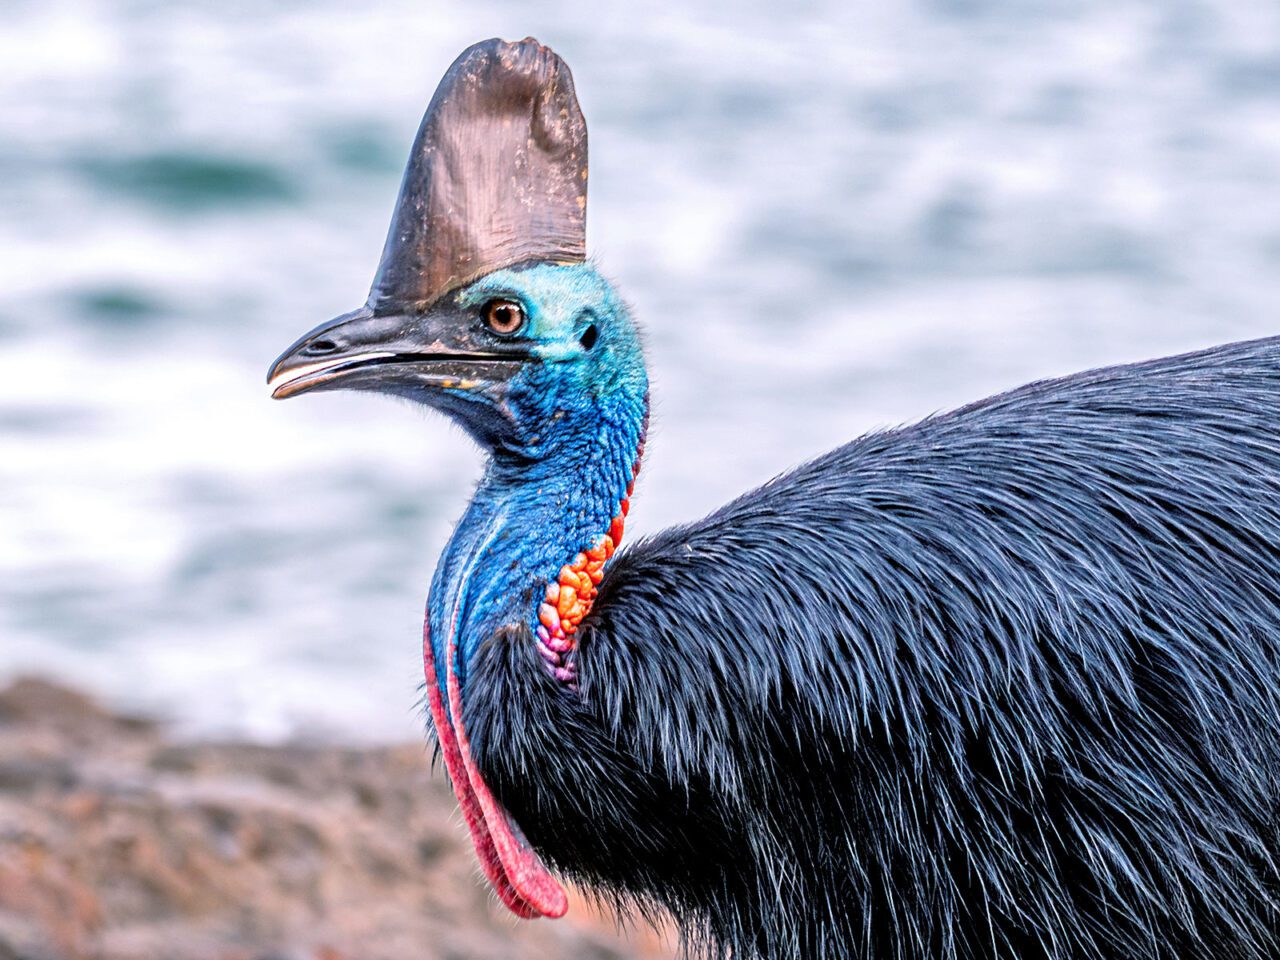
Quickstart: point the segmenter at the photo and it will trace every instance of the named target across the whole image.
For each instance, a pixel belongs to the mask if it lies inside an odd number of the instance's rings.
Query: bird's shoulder
[[[1202,465],[1231,470],[1235,461],[1280,465],[1275,417],[1280,411],[1280,336],[1035,382],[903,427],[873,431],[773,478],[702,518],[639,540],[616,556],[601,587],[602,610],[622,595],[635,596],[639,580],[655,584],[649,594],[667,611],[680,608],[683,592],[697,583],[713,588],[717,570],[758,582],[742,584],[745,590],[784,592],[794,579],[837,572],[849,550],[900,522],[955,524],[1000,513],[1002,496],[1017,496],[1027,508],[1048,507],[1075,485],[1099,491],[1126,480],[1133,491],[1159,482],[1161,471],[1191,471],[1177,478],[1189,495],[1213,496],[1214,491],[1196,488]],[[1143,476],[1114,476],[1141,469]]]
[[[1031,384],[908,426],[868,434],[753,489],[704,518],[639,540],[614,556],[584,630],[581,653],[584,688],[620,714],[685,689],[698,698],[691,715],[711,708],[730,720],[797,696],[819,712],[867,712],[896,694],[884,685],[902,649],[930,652],[926,659],[945,671],[962,658],[1005,647],[1011,636],[1021,642],[1070,633],[1090,597],[1131,593],[1135,578],[1160,597],[1167,566],[1193,578],[1203,563],[1259,564],[1248,543],[1173,564],[1161,551],[1183,551],[1196,525],[1247,505],[1248,516],[1280,518],[1280,438],[1273,426],[1280,411],[1280,338],[1271,338]]]

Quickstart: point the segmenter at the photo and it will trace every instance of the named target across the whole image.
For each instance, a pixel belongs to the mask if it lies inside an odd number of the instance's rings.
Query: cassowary
[[[674,916],[692,952],[743,958],[1268,958],[1280,955],[1280,338],[1041,382],[903,428],[870,434],[774,480],[702,519],[619,550],[647,429],[648,385],[638,330],[617,292],[585,259],[586,133],[567,66],[534,40],[471,46],[448,71],[421,125],[367,305],[311,331],[277,359],[268,378],[276,398],[332,388],[389,392],[446,412],[488,453],[486,472],[435,569],[423,642],[427,698],[441,753],[487,878],[519,917],[560,916],[567,903],[555,873],[633,911]]]

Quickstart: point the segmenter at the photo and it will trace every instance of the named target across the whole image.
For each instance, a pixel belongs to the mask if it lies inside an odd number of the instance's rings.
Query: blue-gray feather
[[[671,909],[696,947],[734,957],[1266,958],[1280,953],[1280,339],[1269,339],[1032,385],[905,428],[868,435],[767,484],[701,520],[636,544],[614,558],[580,638],[577,695],[539,670],[527,627],[502,629],[474,653],[466,714],[477,759],[493,789],[542,855],[572,877],[643,911]]]

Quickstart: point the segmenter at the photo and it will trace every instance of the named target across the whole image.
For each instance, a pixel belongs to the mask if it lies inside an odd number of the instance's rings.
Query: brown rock
[[[148,720],[117,717],[86,696],[41,680],[25,677],[0,692],[0,960],[434,960],[528,960],[657,958],[674,954],[670,942],[646,931],[622,938],[609,920],[578,898],[566,920],[518,923],[501,909],[482,882],[447,786],[431,769],[422,745],[356,749],[339,746],[177,742]]]

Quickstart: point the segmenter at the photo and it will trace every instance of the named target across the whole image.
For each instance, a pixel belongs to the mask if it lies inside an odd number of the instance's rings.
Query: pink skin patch
[[[484,873],[503,903],[519,917],[529,919],[541,916],[556,918],[565,915],[568,905],[565,891],[528,846],[515,836],[507,815],[490,792],[473,760],[462,717],[461,690],[454,670],[456,617],[446,647],[446,677],[452,724],[443,704],[434,663],[428,625],[424,625],[423,655],[428,701],[448,773]]]

